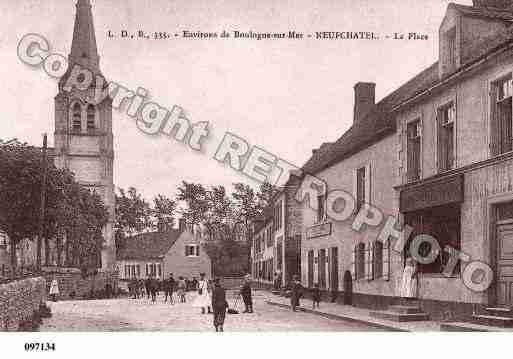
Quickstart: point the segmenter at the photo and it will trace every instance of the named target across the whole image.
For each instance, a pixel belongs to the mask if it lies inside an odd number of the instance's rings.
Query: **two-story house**
[[[513,68],[513,10],[509,1],[474,1],[474,6],[450,4],[439,30],[439,61],[419,75],[426,83],[423,89],[402,100],[391,109],[397,120],[399,175],[400,184],[396,188],[400,197],[399,209],[403,222],[414,229],[403,255],[408,256],[409,245],[416,234],[428,234],[437,240],[439,253],[435,260],[419,264],[419,297],[427,311],[443,308],[455,312],[469,312],[477,304],[508,306],[513,305],[513,151],[512,122]],[[434,248],[424,248],[427,254]]]
[[[263,217],[255,220],[253,223],[251,250],[251,264],[252,262],[251,272],[253,281],[257,283],[260,287],[270,288],[275,278],[276,268],[276,250],[274,232],[274,220],[272,206],[264,210]]]

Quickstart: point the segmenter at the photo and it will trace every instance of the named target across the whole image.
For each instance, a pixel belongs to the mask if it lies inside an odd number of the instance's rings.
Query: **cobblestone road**
[[[51,318],[45,320],[40,330],[45,331],[213,331],[211,315],[203,315],[199,313],[199,309],[192,307],[191,302],[194,296],[189,294],[188,303],[171,305],[163,302],[163,296],[159,297],[157,303],[153,304],[148,299],[125,299],[75,301],[49,302],[53,314]],[[265,304],[266,294],[260,292],[254,296],[254,314],[227,315],[225,325],[225,331],[364,331],[377,330],[361,324],[328,319],[314,315],[300,312],[295,313],[285,309]],[[233,294],[227,293],[230,305],[234,303]]]

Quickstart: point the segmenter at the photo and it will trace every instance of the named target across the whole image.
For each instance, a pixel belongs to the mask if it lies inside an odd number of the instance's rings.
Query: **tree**
[[[115,211],[116,213],[115,234],[116,245],[119,249],[123,246],[124,240],[127,237],[136,233],[141,232],[151,227],[151,209],[148,203],[137,190],[136,188],[131,187],[127,190],[118,187],[119,194],[116,193],[115,198]]]
[[[41,179],[41,158],[40,153],[36,148],[17,143],[12,143],[0,147],[0,189],[0,229],[8,235],[10,242],[11,265],[14,271],[16,267],[16,246],[23,238],[32,238],[37,234],[40,204]]]
[[[72,246],[74,258],[79,262],[91,265],[96,261],[103,242],[101,231],[103,227],[107,222],[108,214],[101,198],[76,182],[72,173],[65,169],[57,169],[51,160],[47,160],[46,213],[45,220],[43,224],[46,253],[45,263],[49,264],[50,241],[57,240],[58,263],[59,265],[62,248],[62,235],[66,237],[67,246]],[[33,239],[38,233],[38,225],[40,217],[41,197],[41,176],[42,168],[41,153],[39,149],[18,143],[0,146],[0,208],[0,230],[6,233],[10,239],[11,267],[16,270],[16,246],[22,239]]]
[[[176,206],[176,202],[165,196],[159,193],[153,200],[154,206],[152,211],[153,213],[153,217],[155,218],[156,226],[159,231],[163,231],[173,227],[174,223],[174,217]]]

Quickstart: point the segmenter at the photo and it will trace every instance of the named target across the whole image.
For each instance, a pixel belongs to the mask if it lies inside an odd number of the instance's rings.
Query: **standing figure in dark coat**
[[[303,293],[303,286],[302,286],[298,276],[294,274],[291,291],[292,289],[291,296],[291,306],[293,311],[297,311],[297,307],[301,306],[300,305],[300,298],[302,297]]]
[[[152,302],[153,304],[154,302],[155,304],[157,295],[159,283],[157,279],[156,278],[152,276],[150,279],[150,291]]]
[[[163,285],[164,285],[165,298],[165,302],[167,302],[167,299],[169,295],[171,305],[172,304],[174,304],[173,295],[174,290],[175,286],[175,281],[173,277],[173,276],[172,272],[169,276],[169,278],[165,280],[164,281]]]
[[[249,275],[245,276],[244,282],[242,286],[240,291],[240,295],[242,296],[245,307],[245,309],[243,313],[253,313],[252,293],[251,292],[251,278]]]
[[[321,298],[321,293],[320,288],[318,283],[316,283],[312,291],[312,308],[315,309],[316,305],[319,310],[319,306]]]
[[[151,276],[148,276],[145,281],[144,284],[146,292],[147,297],[148,299],[150,298],[150,294],[151,290],[150,291],[151,281]]]
[[[216,332],[223,332],[224,330],[223,328],[228,304],[226,300],[226,293],[225,289],[221,286],[220,279],[216,277],[212,290],[212,300],[213,318],[213,322]]]

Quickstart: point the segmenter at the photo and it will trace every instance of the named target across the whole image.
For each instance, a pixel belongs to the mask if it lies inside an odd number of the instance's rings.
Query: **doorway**
[[[352,276],[350,271],[346,271],[344,274],[343,280],[344,284],[343,291],[344,289],[344,301],[343,301],[345,305],[352,305],[352,283],[353,281]]]
[[[497,232],[496,236],[497,240],[497,268],[496,272],[497,280],[497,304],[503,306],[509,306],[513,305],[513,220],[501,222],[497,223]]]
[[[332,247],[331,250],[331,258],[330,265],[331,263],[330,278],[330,286],[332,294],[332,302],[335,302],[337,298],[339,289],[339,284],[338,267],[339,269],[338,260],[338,248],[336,247]]]

